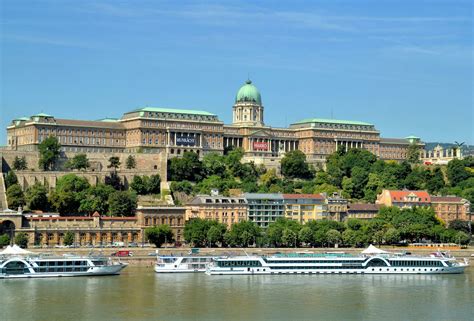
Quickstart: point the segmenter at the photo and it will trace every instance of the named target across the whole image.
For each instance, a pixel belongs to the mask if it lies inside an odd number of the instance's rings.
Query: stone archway
[[[12,241],[16,227],[14,222],[10,220],[0,220],[0,235],[7,234],[10,238]]]

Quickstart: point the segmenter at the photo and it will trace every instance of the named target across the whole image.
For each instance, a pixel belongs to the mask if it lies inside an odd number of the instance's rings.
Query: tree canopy
[[[47,171],[48,170],[53,170],[59,157],[60,153],[61,146],[57,138],[53,136],[49,136],[40,143],[38,147],[40,156],[39,159],[39,167],[43,170]]]

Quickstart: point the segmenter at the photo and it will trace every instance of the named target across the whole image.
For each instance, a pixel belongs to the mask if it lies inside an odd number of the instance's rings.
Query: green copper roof
[[[132,111],[128,113],[135,112],[158,112],[165,113],[186,114],[197,115],[212,116],[217,116],[214,114],[210,113],[206,111],[192,110],[179,109],[165,108],[147,107],[143,107],[145,108],[140,108]]]
[[[40,113],[32,116],[33,117],[37,116],[42,117],[52,117],[54,116],[43,113]]]
[[[19,118],[13,119],[16,120],[23,121],[27,121],[31,119],[28,117],[21,117]]]
[[[315,123],[323,123],[338,124],[357,125],[369,126],[373,126],[374,125],[369,123],[357,121],[342,120],[313,118],[309,118],[297,122],[293,124]]]
[[[245,84],[240,88],[236,96],[235,101],[236,102],[254,102],[258,104],[258,105],[262,105],[260,92],[258,90],[252,83],[250,80],[247,80]]]
[[[97,121],[108,122],[116,122],[119,120],[116,118],[105,118],[101,119],[97,120]]]
[[[420,139],[420,137],[414,136],[413,135],[405,137],[405,139]]]

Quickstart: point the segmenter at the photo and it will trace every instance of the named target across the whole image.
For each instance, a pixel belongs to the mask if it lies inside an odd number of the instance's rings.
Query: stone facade
[[[471,205],[469,201],[460,197],[452,196],[432,196],[431,198],[432,206],[438,218],[447,224],[454,220],[460,220],[469,221],[472,219],[470,209]]]
[[[7,128],[7,149],[16,152],[18,156],[25,151],[36,152],[40,143],[48,136],[57,137],[65,154],[80,153],[87,153],[91,158],[102,153],[108,157],[113,154],[130,153],[161,154],[163,159],[179,156],[188,150],[202,155],[211,152],[223,153],[225,149],[238,147],[244,149],[244,160],[272,167],[278,167],[279,161],[285,153],[294,150],[300,150],[305,153],[309,162],[323,164],[327,156],[340,148],[363,148],[383,159],[404,160],[410,143],[422,144],[418,138],[411,136],[404,139],[381,138],[379,132],[374,125],[364,122],[314,118],[307,119],[291,124],[289,128],[274,128],[264,124],[264,109],[259,90],[248,80],[238,91],[233,108],[233,123],[225,126],[214,114],[204,111],[146,107],[126,112],[119,120],[110,118],[94,121],[59,119],[51,115],[41,114],[15,119]],[[37,166],[37,160],[31,156],[30,166]]]
[[[248,207],[247,200],[243,197],[228,197],[217,195],[207,196],[209,195],[197,195],[190,203],[186,205],[185,220],[187,221],[191,219],[198,218],[212,220],[216,220],[220,223],[226,224],[230,230],[233,224],[247,220]]]
[[[90,216],[60,216],[55,213],[40,213],[26,214],[9,210],[0,213],[0,235],[6,233],[13,238],[16,233],[23,232],[28,235],[29,245],[54,246],[63,244],[64,235],[68,232],[74,233],[74,242],[82,246],[88,245],[95,246],[109,246],[115,242],[122,242],[126,245],[133,242],[139,244],[148,243],[145,238],[145,228],[167,224],[172,228],[175,241],[179,243],[184,241],[183,236],[185,211],[185,207],[138,207],[134,217],[115,217],[101,216],[98,212]]]

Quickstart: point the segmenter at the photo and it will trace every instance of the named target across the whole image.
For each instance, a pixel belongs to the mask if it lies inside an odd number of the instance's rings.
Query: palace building
[[[300,150],[305,154],[309,163],[324,163],[326,157],[339,148],[363,148],[383,159],[400,161],[406,158],[407,150],[412,142],[424,147],[418,137],[410,136],[403,139],[382,138],[374,125],[366,122],[315,118],[308,118],[292,124],[287,128],[275,128],[264,123],[264,109],[261,94],[251,81],[247,80],[238,91],[234,102],[232,124],[225,124],[214,114],[205,111],[148,107],[140,108],[127,112],[117,119],[109,118],[94,121],[63,119],[42,113],[28,117],[14,119],[7,129],[8,150],[25,151],[36,151],[40,143],[50,135],[57,137],[65,153],[142,153],[161,154],[164,159],[180,156],[187,151],[193,151],[201,156],[211,152],[223,153],[226,148],[243,148],[245,161],[251,161],[268,166],[278,166],[280,160],[287,151]]]

